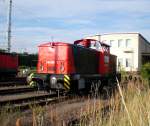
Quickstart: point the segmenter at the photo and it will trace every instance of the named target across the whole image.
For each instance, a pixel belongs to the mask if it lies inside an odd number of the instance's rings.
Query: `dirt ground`
[[[15,120],[16,126],[68,126],[76,124],[78,124],[80,119],[85,115],[88,113],[91,113],[90,110],[93,110],[94,107],[95,109],[99,107],[99,108],[103,106],[108,104],[106,100],[101,101],[103,100],[93,98],[93,99],[82,97],[84,98],[77,98],[60,103],[51,105],[48,105],[42,108],[42,107],[33,108],[33,110],[31,111],[25,112],[25,114]]]

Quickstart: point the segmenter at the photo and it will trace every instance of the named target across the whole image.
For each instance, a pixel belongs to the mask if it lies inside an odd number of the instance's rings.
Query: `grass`
[[[18,117],[22,116],[22,115],[19,109],[12,110],[8,109],[9,107],[9,105],[8,105],[4,107],[1,107],[0,110],[0,126],[14,126],[15,122],[15,121]]]
[[[122,98],[119,92],[107,102],[111,103],[110,104],[109,108],[106,108],[105,112],[100,106],[96,106],[95,108],[91,108],[92,111],[93,109],[92,113],[87,112],[86,116],[88,116],[88,125],[93,126],[100,126],[98,125],[107,126],[145,126],[150,125],[150,91],[147,86],[147,85],[140,83],[136,82],[138,83],[133,84],[133,82],[129,82],[126,88],[122,88],[122,93],[124,98],[125,104],[123,103]],[[87,126],[87,121],[85,124],[85,120],[84,120],[80,122],[80,125],[83,126]],[[127,111],[125,108],[126,105]]]
[[[15,114],[11,112],[3,111],[1,112],[0,117],[1,126],[13,126],[14,124],[17,126],[26,126],[24,125],[33,126],[65,126],[69,125],[88,126],[145,126],[150,125],[150,92],[148,84],[141,82],[137,81],[137,82],[130,81],[126,84],[123,80],[120,85],[122,87],[121,89],[124,100],[124,104],[120,94],[119,91],[109,98],[109,100],[104,100],[101,98],[83,98],[82,102],[65,102],[67,103],[56,106],[58,105],[51,105],[47,108],[38,106],[34,107],[31,108],[32,112],[27,116],[25,116],[18,112]],[[83,105],[84,100],[86,101]],[[16,120],[18,121],[16,124]],[[125,108],[126,105],[126,110]],[[13,124],[12,122],[13,119]]]

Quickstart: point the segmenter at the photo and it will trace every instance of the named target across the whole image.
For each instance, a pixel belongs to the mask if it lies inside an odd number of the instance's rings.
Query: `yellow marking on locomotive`
[[[69,87],[70,83],[65,77],[64,79],[64,83],[65,81],[68,85]]]
[[[34,75],[34,73],[32,73],[31,72],[30,77],[33,77]]]
[[[68,75],[64,75],[64,79],[65,78],[70,81],[70,77]]]
[[[69,90],[70,88],[70,77],[66,75],[64,75],[64,86],[66,90]]]
[[[69,91],[70,87],[65,83],[64,84],[65,89],[68,89]]]

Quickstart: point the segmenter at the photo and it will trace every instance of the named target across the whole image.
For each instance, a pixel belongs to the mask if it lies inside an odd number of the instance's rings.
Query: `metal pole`
[[[12,6],[12,0],[10,0],[9,5],[9,11],[8,24],[8,52],[12,51],[11,50],[11,20]]]

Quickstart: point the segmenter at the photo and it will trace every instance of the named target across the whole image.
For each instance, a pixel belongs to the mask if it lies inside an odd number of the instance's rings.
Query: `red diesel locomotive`
[[[34,82],[35,83],[43,87],[47,87],[51,90],[63,90],[69,92],[76,93],[82,91],[89,92],[92,86],[97,85],[99,90],[100,89],[106,84],[110,77],[113,77],[116,73],[116,56],[110,54],[110,49],[109,45],[106,44],[92,39],[81,39],[83,40],[78,40],[73,43],[75,44],[71,44],[62,42],[51,42],[39,45],[38,58],[37,73],[33,74],[30,75],[28,81],[29,79],[30,84]]]

